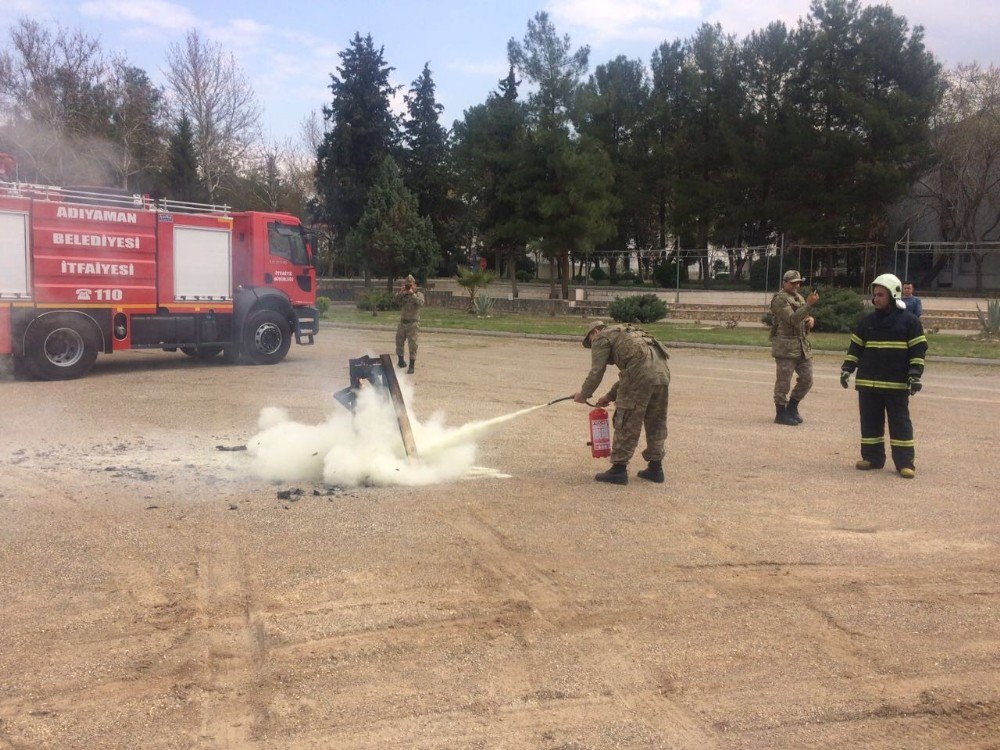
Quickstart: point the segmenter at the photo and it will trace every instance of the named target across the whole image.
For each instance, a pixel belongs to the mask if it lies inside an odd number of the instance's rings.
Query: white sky
[[[339,62],[337,53],[357,31],[371,34],[394,70],[393,82],[407,88],[428,61],[445,111],[442,121],[448,127],[467,108],[481,102],[507,72],[506,43],[512,37],[523,39],[528,19],[539,10],[548,10],[560,34],[569,34],[575,46],[591,45],[590,70],[620,54],[648,62],[652,51],[662,42],[689,36],[702,22],[720,22],[726,32],[742,36],[777,19],[792,25],[808,12],[809,0],[535,0],[507,0],[501,3],[454,0],[287,1],[278,3],[255,0],[200,2],[189,0],[0,0],[0,46],[7,43],[6,29],[19,15],[81,29],[100,36],[106,50],[122,52],[160,84],[168,45],[181,40],[188,28],[195,27],[233,52],[241,62],[265,110],[265,127],[275,137],[295,136],[304,117],[329,102],[329,76]],[[946,67],[961,62],[1000,63],[996,38],[1000,33],[1000,0],[888,0],[895,12],[924,27],[927,45]]]

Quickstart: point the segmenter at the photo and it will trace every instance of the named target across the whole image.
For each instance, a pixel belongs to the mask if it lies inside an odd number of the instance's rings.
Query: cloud
[[[999,62],[994,34],[1000,25],[1000,5],[994,0],[963,0],[961,13],[956,12],[955,6],[938,0],[885,0],[895,13],[906,18],[912,28],[919,25],[925,27],[925,45],[947,65],[975,59],[984,63]],[[720,23],[725,31],[742,37],[775,21],[782,21],[792,28],[809,13],[810,0],[771,0],[767,3],[748,3],[743,0],[720,0],[706,19],[713,23]],[[866,5],[882,4],[882,0],[865,0]]]
[[[487,76],[495,78],[498,80],[506,75],[509,69],[509,64],[506,58],[496,58],[491,60],[457,60],[449,62],[445,65],[446,69],[456,71],[467,75],[478,76]]]
[[[790,27],[795,27],[799,18],[804,17],[809,13],[810,0],[771,0],[766,3],[749,3],[736,0],[722,0],[714,11],[707,16],[706,20],[711,23],[719,23],[725,32],[743,37],[754,31],[764,28],[773,21],[781,21]]]
[[[212,39],[226,47],[236,50],[246,50],[248,45],[257,47],[261,41],[274,36],[275,32],[271,27],[251,19],[232,19],[227,24],[210,28],[207,32]]]
[[[672,23],[701,19],[705,11],[705,2],[701,0],[621,0],[611,3],[606,0],[551,0],[549,7],[557,26],[563,24],[583,29],[590,36],[603,41],[625,37],[632,38],[638,37],[647,38],[664,36]]]
[[[137,23],[143,26],[171,30],[185,29],[198,25],[198,18],[185,7],[165,0],[87,0],[81,4],[80,9],[83,14],[92,17]]]

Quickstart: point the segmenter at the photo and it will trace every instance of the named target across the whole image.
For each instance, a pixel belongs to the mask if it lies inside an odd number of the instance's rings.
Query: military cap
[[[789,270],[784,273],[783,278],[783,282],[802,282],[803,280],[798,271],[794,270]]]
[[[605,323],[599,320],[595,320],[590,323],[588,330],[583,339],[583,346],[586,348],[591,348],[590,334],[597,329],[605,327]]]

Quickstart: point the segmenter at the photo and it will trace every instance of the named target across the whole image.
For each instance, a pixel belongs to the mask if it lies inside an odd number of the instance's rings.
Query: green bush
[[[628,323],[651,323],[666,317],[668,310],[667,304],[652,294],[644,294],[621,297],[616,297],[609,306],[609,312],[614,321]]]
[[[612,279],[612,283],[627,285],[641,284],[642,282],[640,277],[636,274],[637,273],[629,268],[618,273],[616,277]]]
[[[517,281],[522,282],[530,282],[534,279],[534,275],[531,271],[523,270],[517,270],[515,274]]]
[[[661,263],[654,267],[652,273],[653,278],[661,288],[674,288],[677,284],[677,269],[675,261],[666,263]],[[681,282],[687,282],[689,278],[688,268],[686,264],[682,264],[680,271],[680,278]]]
[[[853,332],[865,311],[861,296],[852,290],[828,287],[821,287],[817,290],[821,298],[813,308],[812,315],[815,319],[816,323],[814,330],[822,332]]]
[[[474,304],[476,315],[479,317],[490,317],[494,307],[494,300],[484,291],[480,291],[476,296],[474,300]]]
[[[329,297],[323,296],[318,296],[316,299],[316,307],[319,313],[322,315],[326,314],[329,310],[331,306],[332,301]]]
[[[599,266],[595,266],[590,273],[590,278],[596,282],[600,282],[607,278],[607,274],[604,269]]]
[[[815,320],[814,330],[818,332],[835,332],[846,333],[853,332],[862,316],[867,313],[862,297],[853,291],[848,289],[821,287],[818,291],[821,299],[813,306],[811,313]],[[770,327],[774,318],[769,310],[762,318],[762,323],[766,326]],[[803,290],[803,296],[808,295],[808,290]]]
[[[400,309],[400,304],[396,301],[395,297],[391,292],[375,289],[369,289],[359,300],[357,304],[357,308],[362,310],[371,311],[374,316],[379,311],[396,310]]]
[[[1000,299],[988,299],[986,312],[980,309],[978,303],[976,304],[977,316],[981,324],[982,331],[981,335],[986,338],[994,338],[1000,335]]]

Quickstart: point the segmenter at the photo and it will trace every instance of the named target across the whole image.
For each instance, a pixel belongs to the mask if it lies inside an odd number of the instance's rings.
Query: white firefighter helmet
[[[902,285],[898,277],[892,274],[884,273],[875,278],[871,283],[871,287],[881,286],[887,289],[895,302],[896,307],[900,309],[905,309],[906,305],[901,299]]]

